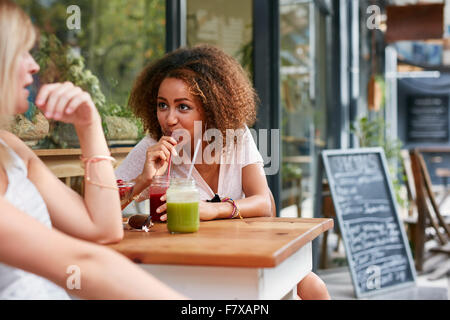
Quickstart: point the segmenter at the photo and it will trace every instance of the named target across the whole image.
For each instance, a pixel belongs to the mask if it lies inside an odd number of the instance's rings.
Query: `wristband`
[[[222,199],[221,202],[227,202],[233,205],[233,209],[232,213],[230,217],[230,219],[232,219],[238,216],[242,219],[243,219],[240,213],[240,211],[236,203],[232,198],[226,197]]]
[[[117,186],[113,186],[102,184],[95,182],[92,181],[89,173],[90,169],[90,164],[93,163],[105,160],[108,160],[115,164],[116,160],[112,157],[111,156],[99,155],[95,155],[88,158],[82,157],[80,157],[80,158],[82,162],[82,168],[85,168],[85,177],[86,183],[87,183],[101,187],[116,190],[118,190]]]

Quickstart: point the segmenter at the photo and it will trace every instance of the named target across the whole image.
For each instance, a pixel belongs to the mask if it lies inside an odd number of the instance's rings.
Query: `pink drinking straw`
[[[169,163],[168,167],[167,178],[170,179],[170,173],[171,165],[171,161],[172,151],[169,156]],[[173,132],[171,136],[172,137],[176,140],[178,139],[174,136]]]
[[[170,179],[170,175],[171,163],[171,158],[172,154],[170,154],[169,157],[169,161],[167,174],[167,178]]]

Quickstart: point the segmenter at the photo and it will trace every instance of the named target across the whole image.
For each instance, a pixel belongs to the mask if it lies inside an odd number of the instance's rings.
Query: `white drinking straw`
[[[200,143],[201,143],[201,139],[199,139],[196,146],[194,153],[193,160],[187,177],[188,180],[191,176],[192,170],[193,170],[198,151],[199,151]]]

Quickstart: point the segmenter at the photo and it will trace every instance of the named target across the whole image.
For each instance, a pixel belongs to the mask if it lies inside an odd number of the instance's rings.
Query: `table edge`
[[[200,263],[197,261],[186,261],[183,257],[169,258],[163,255],[159,255],[157,259],[154,258],[150,259],[146,258],[141,252],[133,252],[132,250],[125,252],[118,251],[113,248],[112,249],[122,254],[132,261],[139,264],[148,264],[175,265],[198,266],[236,267],[241,268],[273,268],[277,266],[287,259],[303,246],[334,226],[334,221],[330,218],[301,218],[306,221],[309,220],[314,220],[316,223],[318,219],[323,221],[307,232],[295,238],[278,250],[271,256],[263,257],[255,257],[254,261],[246,259],[245,264],[237,262],[234,260],[230,261],[225,259],[219,260],[214,260],[207,263]],[[274,218],[280,221],[289,222],[299,218],[283,218]],[[246,218],[249,220],[254,220],[259,218]]]

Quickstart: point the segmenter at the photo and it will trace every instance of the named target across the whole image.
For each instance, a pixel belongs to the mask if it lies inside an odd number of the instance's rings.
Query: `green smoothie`
[[[199,228],[199,202],[167,202],[167,226],[168,230],[172,233],[188,233],[197,232]]]

